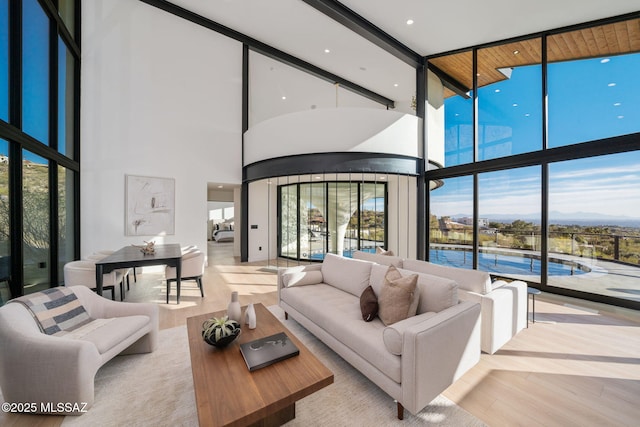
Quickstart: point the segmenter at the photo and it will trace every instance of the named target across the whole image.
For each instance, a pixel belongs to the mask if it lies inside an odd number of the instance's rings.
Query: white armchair
[[[64,282],[65,286],[84,286],[95,290],[97,286],[96,283],[96,270],[95,261],[86,260],[80,261],[72,261],[65,264],[64,269]],[[115,300],[115,286],[119,284],[121,292],[121,301],[123,292],[122,277],[122,273],[118,271],[113,271],[103,275],[103,290],[111,290],[112,294],[112,300]]]
[[[75,286],[70,288],[61,287],[31,294],[9,302],[0,308],[0,386],[5,402],[27,402],[35,404],[38,412],[47,413],[47,403],[59,415],[57,403],[78,403],[79,407],[70,409],[68,414],[80,415],[79,409],[86,403],[85,410],[94,403],[94,377],[100,367],[117,355],[152,352],[157,346],[158,336],[158,306],[154,304],[116,302],[100,297],[84,286]],[[38,302],[51,297],[54,293],[66,289],[71,295],[65,296],[67,300],[74,295],[70,304],[84,308],[83,321],[71,331],[57,332],[52,335],[47,322],[43,323],[42,318],[33,314],[38,311],[24,301]]]
[[[205,261],[204,254],[196,248],[192,248],[182,254],[181,282],[185,280],[195,280],[200,290],[201,296],[204,297],[202,278],[204,271],[204,265]],[[167,303],[169,303],[169,297],[171,285],[170,284],[175,281],[177,284],[177,276],[175,267],[171,267],[167,266],[165,269],[165,274],[167,285]],[[177,301],[179,304],[180,296],[180,285],[177,285]]]

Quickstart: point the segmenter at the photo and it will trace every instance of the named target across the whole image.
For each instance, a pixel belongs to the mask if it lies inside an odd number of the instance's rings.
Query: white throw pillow
[[[323,276],[321,271],[316,270],[314,271],[297,271],[285,273],[282,276],[282,282],[285,287],[301,286],[308,285],[318,284],[323,282]]]

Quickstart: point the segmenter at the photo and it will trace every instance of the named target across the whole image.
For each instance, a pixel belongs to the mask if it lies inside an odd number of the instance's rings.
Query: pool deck
[[[573,276],[550,276],[547,285],[557,287],[636,301],[640,301],[640,266],[636,266],[565,254],[551,253],[550,258],[568,261],[589,267],[592,271]],[[539,259],[541,252],[506,248],[489,247],[491,248],[480,248],[487,252],[509,255],[535,256]],[[541,283],[540,275],[514,274],[500,274],[500,276],[535,283]],[[443,249],[462,250],[469,250],[469,246],[460,245],[438,244],[436,246]],[[497,276],[499,273],[490,273]]]

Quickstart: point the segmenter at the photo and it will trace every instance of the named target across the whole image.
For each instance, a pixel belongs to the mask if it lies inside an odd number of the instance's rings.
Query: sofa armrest
[[[282,278],[284,274],[289,273],[301,272],[312,271],[321,271],[322,266],[321,262],[316,264],[303,265],[285,268],[278,268],[277,273],[277,293],[278,301],[280,301],[280,291],[284,286]]]
[[[89,342],[48,335],[39,332],[35,333],[29,332],[23,334],[17,324],[11,325],[4,324],[0,331],[0,382],[6,402],[30,402],[37,403],[37,410],[41,409],[40,403],[57,402],[87,403],[89,407],[93,403],[94,393],[94,376],[101,364],[101,358],[95,345]],[[9,304],[4,308],[8,317],[22,317],[26,309],[18,304]]]
[[[480,318],[481,308],[479,304],[470,302],[461,302],[456,305],[440,312],[425,321],[413,325],[404,332],[402,359],[402,391],[404,407],[414,414],[423,408],[480,360]]]
[[[481,300],[482,312],[482,337],[481,348],[483,352],[490,354],[494,353],[511,339],[521,330],[526,327],[527,315],[527,308],[526,304],[527,292],[527,283],[518,280],[507,283],[506,282],[495,288],[488,294],[482,296]]]
[[[147,315],[152,321],[152,323],[157,325],[158,321],[158,313],[159,309],[156,304],[146,303],[119,302],[110,300],[96,294],[88,288],[83,286],[76,286],[71,288],[82,304],[91,318],[106,318],[121,317],[137,315]]]

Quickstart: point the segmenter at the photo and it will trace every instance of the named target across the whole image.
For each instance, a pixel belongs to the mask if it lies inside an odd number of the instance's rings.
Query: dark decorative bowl
[[[221,338],[220,340],[216,341],[214,337],[203,337],[204,341],[209,344],[213,346],[218,348],[222,348],[226,346],[235,340],[241,333],[241,329],[237,327],[232,334]]]

